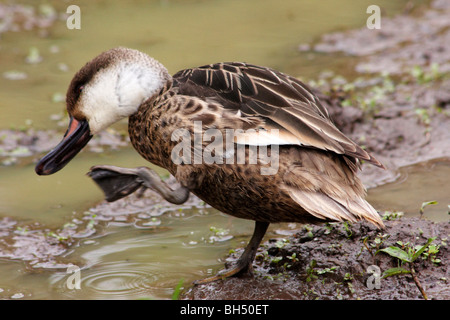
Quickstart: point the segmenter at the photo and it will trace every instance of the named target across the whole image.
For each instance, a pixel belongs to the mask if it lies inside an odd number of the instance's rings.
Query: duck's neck
[[[173,162],[171,161],[168,142],[170,142],[170,138],[164,137],[164,132],[160,130],[161,117],[168,111],[165,102],[175,94],[170,90],[173,82],[169,81],[159,93],[146,101],[141,105],[136,113],[129,117],[128,129],[131,143],[141,156],[152,163],[171,171],[175,169]]]

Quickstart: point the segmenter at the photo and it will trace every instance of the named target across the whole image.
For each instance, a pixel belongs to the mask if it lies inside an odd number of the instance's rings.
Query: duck
[[[255,222],[253,234],[238,261],[228,270],[195,282],[201,284],[238,275],[252,275],[255,256],[270,223],[293,222],[307,224],[366,221],[381,229],[385,226],[377,211],[365,200],[366,190],[358,175],[362,161],[384,169],[381,162],[345,135],[335,126],[328,112],[312,89],[297,78],[270,68],[242,62],[222,62],[181,70],[172,75],[159,61],[138,50],[118,46],[103,52],[83,66],[74,76],[67,90],[66,105],[70,124],[60,143],[36,163],[35,172],[39,175],[51,175],[62,169],[78,154],[94,135],[123,119],[128,118],[128,131],[131,144],[141,156],[154,165],[164,168],[177,180],[179,187],[170,186],[153,170],[147,167],[129,168],[101,165],[92,167],[88,174],[103,190],[107,201],[116,201],[142,188],[156,191],[167,201],[177,204],[184,203],[192,194],[223,213]]]

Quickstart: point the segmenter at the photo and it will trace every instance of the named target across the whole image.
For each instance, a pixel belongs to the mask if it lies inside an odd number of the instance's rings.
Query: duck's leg
[[[203,284],[222,279],[233,276],[238,274],[247,273],[252,273],[253,269],[252,264],[256,254],[258,248],[267,230],[269,223],[256,221],[254,231],[251,239],[244,251],[244,252],[238,260],[234,268],[226,272],[217,274],[217,275],[193,282],[197,285]]]
[[[112,202],[120,199],[134,192],[141,187],[152,189],[161,195],[166,200],[175,204],[182,204],[189,198],[189,190],[182,186],[173,191],[159,176],[156,172],[147,167],[127,168],[105,165],[99,165],[91,168],[88,174],[104,192],[107,201]]]

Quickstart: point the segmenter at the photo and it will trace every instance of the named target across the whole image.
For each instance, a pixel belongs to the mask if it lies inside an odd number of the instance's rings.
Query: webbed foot
[[[166,200],[175,204],[183,204],[189,197],[189,190],[182,186],[174,190],[171,189],[160,177],[156,172],[151,169],[146,167],[128,168],[119,167],[107,165],[99,165],[91,168],[87,175],[91,177],[102,190],[104,193],[107,201],[112,202],[120,199],[134,192],[140,188],[146,188],[154,190]]]

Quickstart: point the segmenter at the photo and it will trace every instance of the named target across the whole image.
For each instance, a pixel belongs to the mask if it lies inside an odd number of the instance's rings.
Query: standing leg
[[[203,284],[222,279],[246,272],[251,273],[253,268],[252,265],[254,259],[258,248],[267,230],[269,223],[265,222],[255,221],[255,227],[254,232],[250,241],[244,251],[244,252],[238,260],[234,268],[224,273],[220,274],[201,280],[195,281],[194,284]]]

